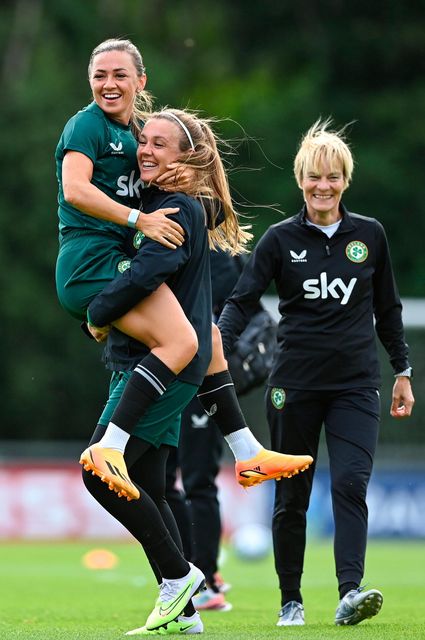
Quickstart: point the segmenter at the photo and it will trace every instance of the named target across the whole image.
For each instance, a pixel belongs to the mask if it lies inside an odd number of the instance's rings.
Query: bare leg
[[[227,361],[224,356],[224,352],[222,344],[221,333],[217,326],[212,322],[212,356],[210,364],[207,371],[206,376],[213,375],[220,372],[228,369]]]
[[[144,344],[170,369],[176,374],[186,367],[196,354],[198,349],[198,342],[196,333],[183,311],[177,299],[167,285],[163,284],[155,291],[120,319],[113,323],[116,328]]]

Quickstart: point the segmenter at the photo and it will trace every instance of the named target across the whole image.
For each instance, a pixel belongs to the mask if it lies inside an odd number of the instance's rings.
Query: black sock
[[[137,539],[143,547],[150,562],[155,564],[156,569],[155,574],[157,578],[162,577],[169,579],[183,578],[189,572],[190,566],[183,556],[177,544],[172,538],[156,505],[150,496],[139,485],[140,499],[129,502],[120,498],[113,492],[109,491],[108,486],[90,473],[83,469],[82,473],[84,484],[93,497]]]
[[[298,588],[297,590],[284,590],[282,593],[282,602],[281,600],[282,607],[286,605],[288,603],[292,601],[299,602],[297,603],[303,604],[303,600],[302,597],[301,592]]]
[[[356,590],[359,586],[357,583],[351,582],[347,582],[340,585],[339,586],[339,596],[341,600],[348,592],[352,590]]]
[[[190,600],[186,606],[183,613],[184,613],[184,616],[189,617],[190,617],[195,614],[196,610],[195,609],[192,600]]]
[[[206,412],[213,420],[217,425],[224,436],[243,428],[248,427],[239,405],[232,378],[228,370],[215,374],[206,376],[198,392],[197,396],[202,406]]]
[[[119,402],[115,409],[111,418],[111,422],[128,433],[131,434],[138,421],[144,414],[151,404],[160,397],[165,392],[166,388],[175,378],[175,374],[158,358],[150,352],[136,367],[132,373],[125,387]]]

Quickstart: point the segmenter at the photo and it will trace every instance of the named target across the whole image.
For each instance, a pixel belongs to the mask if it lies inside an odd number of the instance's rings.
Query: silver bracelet
[[[408,368],[401,372],[394,375],[396,376],[393,376],[397,378],[400,377],[412,377],[412,367],[408,367]]]
[[[140,210],[135,209],[131,209],[127,220],[127,226],[131,228],[136,229],[136,225],[140,214]]]

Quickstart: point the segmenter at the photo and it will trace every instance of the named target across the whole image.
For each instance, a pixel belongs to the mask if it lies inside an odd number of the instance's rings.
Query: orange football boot
[[[309,455],[294,455],[279,453],[270,450],[262,449],[255,457],[242,461],[237,461],[235,465],[235,472],[238,483],[245,487],[249,487],[254,486],[268,480],[274,479],[289,478],[307,469],[313,463],[313,458]]]
[[[129,478],[127,469],[123,454],[119,451],[114,449],[101,447],[97,444],[93,444],[82,453],[79,461],[83,466],[86,471],[91,471],[93,475],[97,475],[100,479],[108,485],[110,490],[115,491],[119,497],[126,497],[128,501],[140,498],[140,492]]]

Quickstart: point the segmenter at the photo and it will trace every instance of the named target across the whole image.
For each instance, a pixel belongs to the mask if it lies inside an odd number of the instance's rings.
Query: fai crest
[[[284,407],[286,396],[284,389],[280,388],[272,388],[271,393],[271,400],[273,405],[276,409],[280,410]]]
[[[359,241],[351,241],[347,246],[345,251],[347,258],[353,262],[358,263],[362,263],[367,259],[368,255],[368,248],[363,242]]]
[[[130,266],[131,265],[131,261],[129,260],[122,260],[122,261],[118,263],[118,270],[120,273],[124,273]]]
[[[137,231],[133,238],[133,246],[137,249],[139,249],[144,238],[145,238],[145,234],[143,232],[139,231]]]

